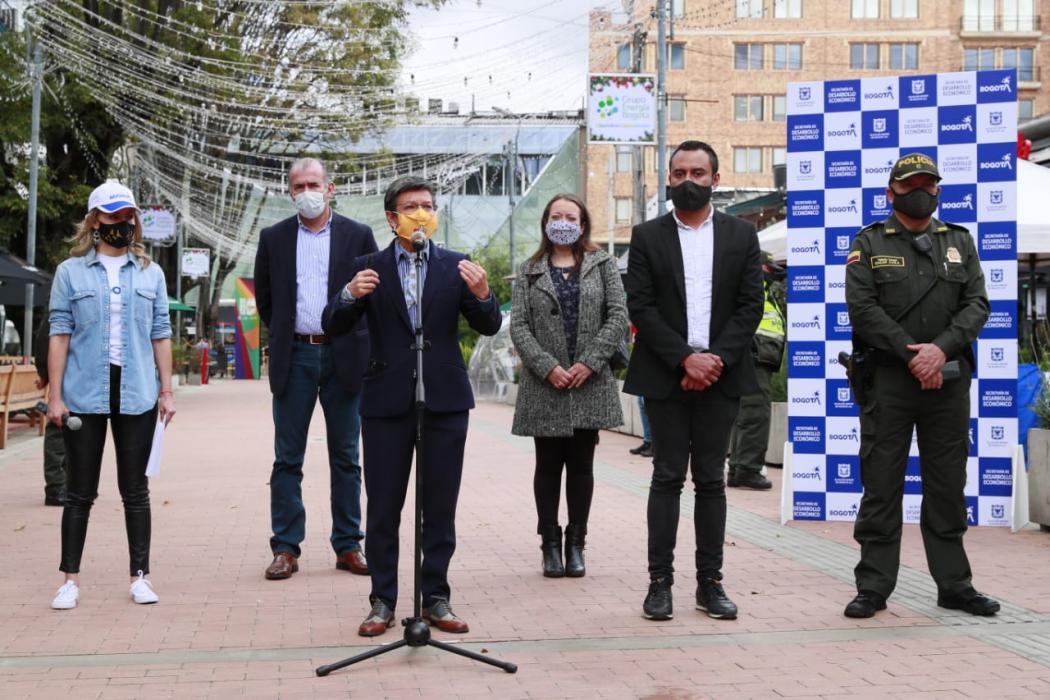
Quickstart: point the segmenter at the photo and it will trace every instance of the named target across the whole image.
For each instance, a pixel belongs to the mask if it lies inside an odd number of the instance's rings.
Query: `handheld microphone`
[[[62,416],[62,425],[73,431],[77,431],[81,429],[82,425],[82,421],[79,417],[71,416],[67,413]],[[47,410],[47,404],[42,401],[35,406],[36,410],[46,416]]]
[[[417,252],[422,251],[426,246],[426,242],[427,240],[425,232],[421,229],[420,229],[413,232],[410,239],[413,249]]]

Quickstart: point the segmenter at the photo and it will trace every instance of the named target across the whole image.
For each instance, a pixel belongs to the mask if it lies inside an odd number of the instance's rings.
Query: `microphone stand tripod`
[[[404,635],[402,639],[346,659],[318,667],[315,674],[321,678],[334,671],[398,649],[405,646],[416,647],[430,646],[500,668],[509,673],[517,672],[516,664],[495,659],[431,638],[430,627],[422,617],[421,570],[422,555],[421,542],[422,515],[421,508],[422,484],[421,476],[424,466],[424,426],[425,394],[423,378],[423,352],[429,345],[429,341],[424,341],[422,324],[422,252],[426,245],[426,238],[413,236],[412,244],[417,254],[414,261],[416,272],[416,304],[415,343],[411,348],[416,352],[415,389],[415,409],[416,419],[415,442],[415,476],[414,577],[414,604],[412,617],[403,619]]]

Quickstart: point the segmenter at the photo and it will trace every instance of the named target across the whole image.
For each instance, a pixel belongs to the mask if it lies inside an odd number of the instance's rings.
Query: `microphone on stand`
[[[413,248],[417,253],[423,250],[426,246],[427,239],[423,230],[419,229],[412,233],[410,240]]]

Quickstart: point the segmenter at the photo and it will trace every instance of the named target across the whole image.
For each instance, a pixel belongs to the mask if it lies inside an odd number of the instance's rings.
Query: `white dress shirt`
[[[304,226],[300,219],[298,227],[296,253],[296,312],[294,332],[303,335],[322,335],[321,316],[327,302],[332,217],[330,216],[324,227],[316,233]]]
[[[712,206],[706,219],[696,228],[689,227],[673,212],[677,226],[683,261],[686,296],[687,342],[695,351],[709,350],[712,296],[713,262],[713,219],[714,207]]]

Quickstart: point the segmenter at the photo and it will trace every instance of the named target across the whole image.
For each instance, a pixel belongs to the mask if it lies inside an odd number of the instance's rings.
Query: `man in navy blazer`
[[[456,545],[455,519],[469,413],[475,404],[459,344],[458,319],[461,312],[476,331],[493,336],[501,327],[502,315],[483,268],[460,253],[442,249],[428,240],[422,253],[423,292],[417,303],[415,256],[410,238],[420,228],[430,235],[436,227],[433,186],[425,180],[410,176],[393,181],[383,198],[387,220],[397,237],[384,251],[357,259],[346,276],[352,280],[332,298],[324,314],[324,331],[334,336],[351,332],[365,315],[372,344],[361,405],[368,526],[366,549],[372,577],[371,611],[358,629],[361,636],[377,636],[393,625],[398,589],[399,526],[413,460],[415,425],[415,321],[420,306],[426,348],[423,361],[425,397],[421,550],[423,554],[421,586],[425,619],[445,632],[466,633],[469,626],[451,611],[447,570]]]
[[[305,535],[305,512],[301,495],[302,470],[310,420],[319,397],[325,417],[330,474],[332,523],[331,544],[336,554],[336,568],[367,576],[368,570],[362,549],[361,508],[361,469],[358,456],[360,391],[369,351],[368,330],[363,323],[336,339],[325,335],[320,318],[329,298],[341,288],[344,272],[356,257],[378,250],[370,228],[333,212],[329,205],[334,188],[321,161],[310,158],[295,161],[289,171],[289,189],[299,213],[261,231],[255,265],[256,298],[261,317],[269,329],[270,376],[275,434],[275,458],[270,479],[272,536],[270,542],[274,559],[265,572],[266,579],[286,579],[298,570],[301,543]]]

